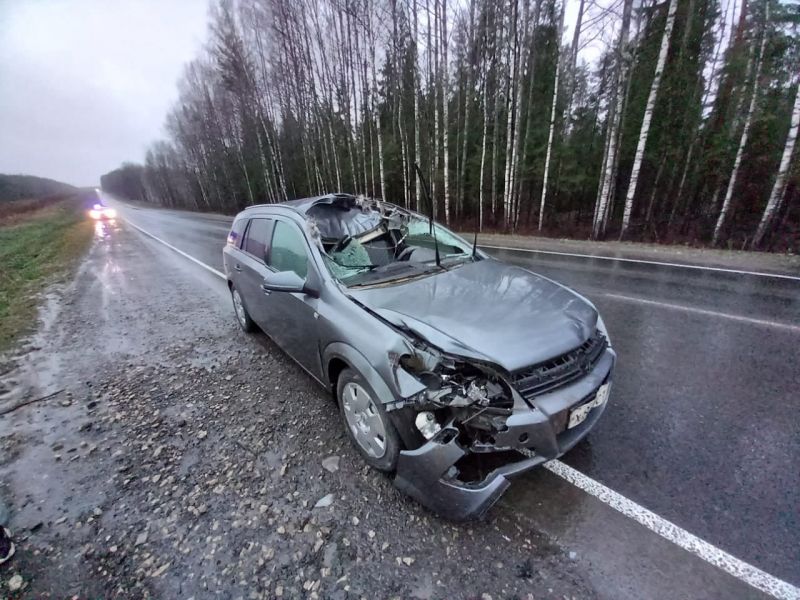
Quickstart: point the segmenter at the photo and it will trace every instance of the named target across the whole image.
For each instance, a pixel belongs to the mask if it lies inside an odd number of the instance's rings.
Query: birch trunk
[[[468,137],[470,110],[472,102],[472,89],[471,91],[473,65],[470,57],[472,49],[474,45],[474,22],[475,0],[470,0],[469,17],[469,25],[467,63],[468,63],[465,86],[465,99],[464,116],[461,163],[458,200],[462,212],[465,198],[466,182],[466,167],[468,144]]]
[[[401,155],[403,190],[403,205],[406,209],[410,209],[410,189],[408,179],[408,143],[403,118],[403,79],[400,75],[401,70],[399,58],[398,43],[398,27],[397,5],[394,1],[392,4],[392,53],[391,58],[393,70],[396,74],[395,99],[394,106],[397,130],[399,136]]]
[[[566,0],[562,0],[559,26],[557,30],[556,68],[550,118],[548,141],[545,160],[544,170],[539,212],[538,229],[541,232],[543,224],[544,213],[546,202],[548,181],[554,134],[556,119],[556,113],[560,74],[561,70],[560,49],[561,39],[563,31]]]
[[[767,29],[769,17],[769,2],[765,2],[764,28],[754,71],[751,97],[734,164],[728,184],[722,206],[713,232],[712,245],[716,247],[723,226],[727,217],[741,162],[748,138],[757,101],[759,81],[764,50],[767,38]]]
[[[674,220],[679,208],[683,203],[683,193],[689,170],[692,165],[692,158],[696,147],[701,137],[701,132],[700,127],[695,127],[692,136],[688,151],[686,155],[677,190],[671,210],[667,225],[667,231],[671,230]],[[712,61],[712,68],[711,73],[708,79],[708,86],[704,91],[702,88],[702,78],[698,80],[698,91],[701,95],[701,112],[707,106],[709,98],[720,71],[719,57],[723,47],[722,41],[725,37],[727,26],[728,16],[731,6],[730,4],[722,18],[721,31],[719,37],[719,41],[716,45]]]
[[[638,187],[638,180],[656,101],[670,44],[671,34],[673,29],[678,0],[670,0],[670,2],[654,77],[651,86],[642,122],[629,184],[625,201],[620,239],[626,234],[629,224],[632,211],[634,198]]]
[[[448,48],[447,29],[447,0],[442,0],[441,25],[442,67],[442,114],[443,140],[442,138],[443,150],[443,182],[445,221],[449,227],[450,222],[450,199],[449,176],[449,111],[448,102],[449,80]]]
[[[500,121],[499,116],[501,104],[501,95],[499,92],[499,83],[497,74],[495,74],[495,81],[496,83],[494,91],[495,96],[492,138],[492,161],[491,184],[491,212],[493,220],[496,224],[497,218],[497,178],[498,156],[499,134]]]
[[[433,72],[429,79],[429,85],[432,81],[432,86],[434,121],[434,133],[432,143],[434,155],[432,175],[430,179],[432,207],[425,207],[430,209],[435,219],[437,211],[437,193],[436,179],[439,169],[439,143],[440,111],[441,107],[439,103],[439,46],[438,39],[432,40],[431,31],[431,25],[429,21],[428,28],[428,49],[433,48]],[[434,0],[434,25],[433,27],[436,32],[435,38],[439,38],[438,37],[438,0]]]
[[[516,75],[515,73],[516,89],[514,124],[514,144],[513,149],[510,187],[512,215],[513,219],[511,224],[513,229],[517,227],[520,203],[520,196],[517,189],[517,182],[519,178],[519,157],[522,150],[521,145],[524,141],[520,131],[522,124],[522,110],[523,82],[528,62],[530,44],[529,7],[529,0],[523,0],[523,13],[522,20],[524,34],[517,36],[521,43],[518,50]]]
[[[489,101],[486,83],[484,83],[484,103],[483,114],[484,122],[483,127],[482,144],[479,191],[478,218],[478,230],[482,232],[483,220],[484,194],[485,192],[484,187],[487,140],[489,113],[488,107]]]
[[[419,123],[420,119],[419,104],[419,72],[420,74],[419,61],[418,26],[418,19],[417,0],[414,0],[413,7],[414,14],[413,18],[414,56],[414,110],[413,118],[414,122],[415,161],[418,165],[421,161],[421,152],[420,129]],[[420,200],[421,184],[419,175],[414,168],[415,189],[414,206],[416,211],[420,211]]]
[[[795,100],[792,113],[791,122],[778,172],[769,198],[753,241],[753,246],[759,246],[764,238],[767,228],[780,208],[783,198],[784,186],[789,169],[800,125],[800,82],[795,87]]]
[[[487,16],[487,26],[484,31],[485,39],[484,48],[484,52],[482,56],[483,90],[483,127],[480,178],[479,189],[478,222],[478,229],[482,232],[483,220],[483,215],[485,203],[485,170],[487,150],[489,115],[489,74],[487,70],[488,63],[489,43],[489,16]],[[493,58],[492,63],[492,72],[495,72],[496,68]],[[494,10],[492,7],[492,14]]]
[[[382,134],[380,120],[380,113],[376,101],[378,93],[378,84],[376,68],[376,59],[375,55],[376,41],[374,31],[374,27],[370,27],[371,49],[371,57],[372,83],[373,87],[372,94],[372,109],[374,116],[378,147],[379,174],[381,197],[386,199],[386,189],[384,163],[383,144]],[[370,15],[372,14],[372,10],[370,10]]]
[[[569,80],[569,84],[564,113],[564,125],[562,129],[563,133],[567,131],[567,123],[572,111],[572,106],[577,79],[576,74],[578,49],[585,7],[585,0],[580,0],[576,19],[575,28],[573,32],[573,38],[570,50],[570,66],[568,74]]]
[[[514,140],[515,129],[514,124],[516,90],[518,85],[517,78],[518,39],[517,26],[517,8],[515,0],[512,6],[510,14],[510,33],[507,53],[508,59],[507,87],[506,102],[507,109],[506,128],[506,146],[504,191],[504,226],[507,230],[511,224],[512,208],[512,179],[513,155],[515,147]]]
[[[526,112],[525,127],[523,131],[520,146],[522,150],[521,162],[522,168],[527,164],[528,150],[528,140],[532,126],[533,120],[535,75],[535,61],[531,59],[528,77],[527,108]],[[542,0],[534,0],[534,8],[531,26],[530,41],[531,47],[535,48],[538,31],[539,16],[541,8]],[[519,201],[518,208],[515,218],[517,223],[519,220]],[[521,182],[517,193],[521,196]]]
[[[499,4],[493,4],[493,31],[494,35],[492,55],[493,71],[493,85],[494,101],[492,132],[492,155],[491,178],[491,211],[492,223],[496,225],[497,221],[497,178],[498,154],[501,100],[499,72],[499,54],[503,38],[503,17]],[[500,15],[500,25],[498,28],[498,11]]]
[[[604,236],[611,191],[615,184],[617,147],[625,97],[624,89],[626,85],[625,78],[627,71],[628,38],[630,25],[632,6],[632,0],[625,0],[620,34],[619,51],[619,64],[616,71],[614,82],[615,92],[607,132],[606,150],[603,171],[601,178],[602,184],[598,198],[593,227],[592,238],[597,239]]]

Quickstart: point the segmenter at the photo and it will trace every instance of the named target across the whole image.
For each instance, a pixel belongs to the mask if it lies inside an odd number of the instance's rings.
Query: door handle
[[[237,263],[234,267],[234,270],[238,271],[236,272],[240,272],[242,271],[242,267],[238,264]]]
[[[267,295],[271,294],[271,291],[273,291],[269,289],[263,284],[260,286],[264,294]]]

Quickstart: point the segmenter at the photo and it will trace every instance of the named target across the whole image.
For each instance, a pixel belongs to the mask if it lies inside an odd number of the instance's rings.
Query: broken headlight
[[[596,327],[599,332],[604,336],[607,342],[609,347],[611,347],[611,341],[609,336],[607,330],[606,326],[602,317],[598,314]]]
[[[437,360],[432,356],[417,354],[401,356],[400,365],[420,380],[427,388],[418,398],[419,404],[430,404],[436,407],[447,407],[460,408],[469,406],[482,407],[511,405],[511,397],[499,377],[470,363],[454,360]]]

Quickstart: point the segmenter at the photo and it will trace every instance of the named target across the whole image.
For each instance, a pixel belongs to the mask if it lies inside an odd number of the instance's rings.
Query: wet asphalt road
[[[525,267],[569,285],[592,300],[604,317],[619,358],[611,405],[591,436],[563,459],[566,463],[714,545],[788,582],[800,585],[800,414],[797,409],[800,387],[800,282],[709,271],[501,250],[490,252],[496,257]],[[698,565],[696,559],[650,534],[645,536],[623,517],[604,508],[551,473],[541,471],[516,481],[503,502],[519,509],[531,505],[531,519],[546,532],[580,546],[593,563],[596,582],[609,584],[610,571],[627,570],[631,585],[647,590],[649,572],[659,560],[686,561],[681,576],[711,586],[718,574]],[[220,271],[222,251],[230,220],[223,217],[122,206],[124,218]]]

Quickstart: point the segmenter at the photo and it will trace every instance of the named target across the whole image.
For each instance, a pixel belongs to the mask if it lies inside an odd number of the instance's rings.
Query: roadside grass
[[[93,225],[84,212],[80,198],[76,197],[52,203],[47,202],[33,210],[13,211],[0,215],[0,352],[5,351],[22,335],[34,327],[37,309],[37,293],[48,283],[63,277],[70,272],[77,258],[83,254],[92,239]]]

